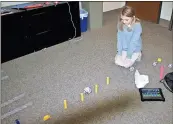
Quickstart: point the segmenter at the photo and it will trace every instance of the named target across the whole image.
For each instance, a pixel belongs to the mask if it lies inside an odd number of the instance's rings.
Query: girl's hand
[[[127,58],[130,59],[131,59],[132,55],[128,53],[127,54]]]

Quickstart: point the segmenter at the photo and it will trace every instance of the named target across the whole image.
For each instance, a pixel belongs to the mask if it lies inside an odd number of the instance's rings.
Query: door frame
[[[159,8],[158,16],[159,14],[157,21],[156,25],[157,24],[159,24],[160,20],[161,13],[162,5],[162,1],[158,1],[161,2]],[[126,1],[125,3],[125,7],[126,5],[128,4],[126,3],[131,1]],[[133,1],[132,0],[132,2],[133,2]],[[153,2],[154,2],[154,1],[153,0]]]
[[[173,25],[173,8],[172,10],[171,19],[169,25],[169,30],[172,31]]]

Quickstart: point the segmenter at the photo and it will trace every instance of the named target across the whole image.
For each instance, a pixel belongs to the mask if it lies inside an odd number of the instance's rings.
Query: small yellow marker
[[[108,77],[107,76],[106,81],[107,85],[110,84],[110,78]]]
[[[51,118],[50,115],[45,115],[43,118],[44,121],[46,121],[50,119]]]
[[[84,99],[84,94],[82,93],[80,93],[81,100],[83,103]]]
[[[157,61],[160,62],[163,60],[160,58],[158,58]]]
[[[99,92],[98,91],[98,85],[96,83],[95,88],[95,93]]]
[[[67,109],[67,100],[64,100],[64,109]]]

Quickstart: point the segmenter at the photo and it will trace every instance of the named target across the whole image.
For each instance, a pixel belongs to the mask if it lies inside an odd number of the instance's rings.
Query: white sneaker
[[[115,63],[116,65],[123,66],[124,65],[122,60],[122,56],[118,55],[116,55],[115,59]]]
[[[136,61],[139,61],[137,62],[141,61],[142,55],[142,53],[140,53]]]

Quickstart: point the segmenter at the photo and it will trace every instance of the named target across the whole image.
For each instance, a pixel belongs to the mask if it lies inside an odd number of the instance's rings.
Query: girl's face
[[[123,24],[128,25],[130,25],[133,19],[132,17],[128,17],[124,16],[121,15],[121,22],[122,20]]]

